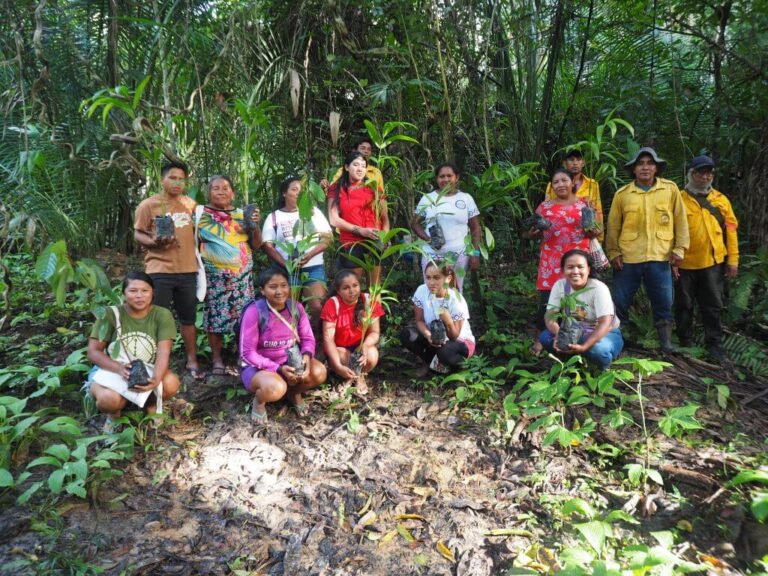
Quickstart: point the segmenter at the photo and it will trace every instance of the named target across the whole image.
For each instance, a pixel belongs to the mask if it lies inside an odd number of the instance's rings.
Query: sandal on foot
[[[204,381],[207,375],[206,372],[199,367],[191,367],[188,365],[186,365],[185,368],[188,373],[192,376],[193,380],[198,381]]]
[[[211,371],[211,374],[215,376],[239,376],[239,371],[235,367],[231,366],[214,366]]]
[[[292,404],[292,407],[295,413],[298,418],[302,418],[306,416],[309,412],[309,408],[308,404],[305,403],[301,404]]]
[[[268,416],[266,410],[263,412],[258,412],[252,410],[250,418],[253,424],[266,424],[268,421]]]

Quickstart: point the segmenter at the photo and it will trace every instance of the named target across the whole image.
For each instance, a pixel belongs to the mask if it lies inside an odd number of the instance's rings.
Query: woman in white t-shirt
[[[327,282],[324,263],[324,252],[332,240],[332,232],[329,222],[320,210],[314,205],[310,220],[302,220],[299,213],[298,202],[302,187],[301,179],[296,176],[288,176],[281,183],[277,209],[265,218],[262,231],[263,248],[268,256],[278,267],[289,270],[291,288],[302,287],[305,302],[310,311],[311,321],[314,333],[319,334],[320,314],[327,291]]]
[[[437,167],[435,172],[437,189],[423,196],[417,206],[411,224],[413,232],[420,238],[428,242],[424,249],[425,254],[422,259],[422,269],[424,273],[429,262],[447,260],[456,270],[456,283],[460,293],[463,289],[463,284],[467,269],[476,270],[480,263],[480,248],[481,235],[480,212],[472,196],[458,189],[460,173],[454,163],[446,162]],[[472,249],[468,252],[467,242],[468,235],[471,240]]]
[[[450,266],[437,264],[433,260],[427,264],[425,271],[426,280],[424,284],[418,287],[412,298],[416,327],[406,327],[401,331],[400,338],[403,346],[421,358],[428,365],[417,375],[421,377],[428,375],[430,369],[437,372],[446,372],[459,368],[465,359],[473,355],[475,348],[475,339],[470,328],[467,302],[455,286],[456,275]]]
[[[563,277],[555,282],[549,295],[548,308],[545,317],[546,330],[541,333],[540,342],[546,350],[568,354],[580,354],[603,370],[608,368],[613,360],[617,358],[624,344],[609,288],[603,282],[590,277],[593,269],[591,259],[588,253],[579,249],[573,249],[564,253],[560,263]],[[578,344],[570,344],[567,350],[558,349],[556,342],[560,327],[555,316],[564,312],[577,322],[582,331]],[[576,295],[578,302],[574,309],[564,310],[561,302],[564,296],[580,290],[584,290]]]

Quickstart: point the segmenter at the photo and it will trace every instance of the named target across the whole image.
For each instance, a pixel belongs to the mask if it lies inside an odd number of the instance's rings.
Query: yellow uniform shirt
[[[377,184],[378,189],[379,193],[384,191],[384,185],[383,176],[380,170],[376,167],[369,163],[367,163],[366,178],[365,176],[366,181],[374,180]],[[341,177],[342,173],[343,167],[338,169],[331,182],[332,183],[336,182]]]
[[[619,189],[614,197],[608,218],[606,248],[607,255],[611,260],[618,256],[622,257],[624,263],[632,264],[653,261],[667,261],[673,252],[682,258],[689,244],[689,232],[685,209],[681,194],[676,184],[670,180],[658,178],[647,192],[640,188],[633,182]]]
[[[738,266],[739,258],[738,237],[737,233],[738,223],[729,200],[719,191],[712,189],[706,198],[724,217],[726,238],[723,237],[723,230],[714,215],[706,208],[702,207],[690,193],[683,191],[682,196],[686,211],[690,237],[690,244],[680,268],[692,270],[707,268],[721,263],[725,260],[728,265]]]
[[[598,222],[603,226],[603,211],[598,182],[582,174],[582,178],[581,183],[576,192],[576,197],[583,198],[590,200],[594,205],[597,211]],[[556,197],[552,189],[551,184],[548,183],[545,194],[545,200],[550,200]],[[605,234],[601,232],[597,239],[602,242]]]

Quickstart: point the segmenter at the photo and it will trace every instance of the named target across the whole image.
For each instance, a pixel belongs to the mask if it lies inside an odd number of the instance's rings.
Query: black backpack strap
[[[690,194],[698,203],[701,207],[707,210],[711,213],[718,223],[723,233],[723,237],[725,238],[726,232],[724,215],[710,202],[706,196],[702,196],[696,195]]]

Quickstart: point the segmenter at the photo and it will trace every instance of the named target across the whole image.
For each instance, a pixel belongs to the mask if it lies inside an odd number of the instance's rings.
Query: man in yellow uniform
[[[576,196],[590,201],[591,204],[597,212],[598,221],[602,230],[603,224],[603,212],[599,186],[598,182],[590,178],[583,174],[585,163],[582,152],[577,149],[567,151],[563,159],[562,165],[571,175],[576,192]],[[550,200],[556,198],[550,183],[548,184],[545,195],[545,200]],[[603,232],[598,237],[599,242],[603,242]]]
[[[698,304],[705,335],[705,344],[711,357],[719,362],[725,360],[725,353],[721,345],[722,337],[721,312],[723,305],[724,275],[732,278],[737,275],[739,258],[738,239],[738,223],[729,200],[712,186],[715,164],[709,156],[697,156],[691,161],[682,198],[685,205],[690,233],[690,245],[679,268],[679,276],[675,284],[675,313],[677,333],[682,346],[690,346],[692,342],[694,303]]]
[[[689,243],[688,223],[680,191],[673,181],[657,177],[664,172],[667,163],[659,157],[653,148],[644,147],[624,166],[635,179],[617,191],[611,206],[607,227],[606,252],[614,269],[613,297],[618,316],[623,323],[627,322],[629,308],[642,281],[650,301],[655,325],[659,335],[662,351],[673,352],[671,340],[673,321],[672,307],[673,295],[672,267],[680,266]]]
[[[365,158],[367,163],[366,176],[366,182],[375,181],[379,192],[384,192],[384,185],[383,176],[380,170],[371,163],[370,159],[373,149],[373,143],[371,139],[367,137],[361,137],[355,144],[352,151],[359,151]],[[319,184],[325,193],[330,185],[338,180],[342,174],[343,166],[337,170],[337,171],[330,183],[327,179],[322,179]]]

